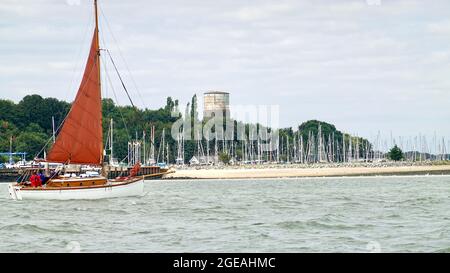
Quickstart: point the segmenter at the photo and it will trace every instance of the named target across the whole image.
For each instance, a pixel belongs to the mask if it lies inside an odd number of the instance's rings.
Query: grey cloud
[[[406,135],[435,131],[450,136],[449,120],[450,110],[446,105],[450,100],[450,71],[449,26],[446,12],[450,7],[448,0],[422,1],[414,0],[382,1],[380,6],[368,6],[365,0],[331,1],[224,1],[180,1],[122,1],[100,1],[101,9],[109,21],[101,20],[102,46],[110,48],[136,100],[140,98],[132,83],[133,77],[144,100],[140,105],[159,107],[164,104],[166,95],[178,98],[185,104],[195,92],[199,94],[207,89],[221,89],[231,92],[232,104],[280,104],[282,126],[294,126],[305,119],[316,118],[336,123],[337,127],[365,136],[380,130],[386,132],[393,130]],[[30,91],[71,101],[84,63],[92,26],[92,1],[80,0],[80,5],[69,5],[66,0],[14,1],[7,0],[0,3],[0,17],[5,19],[0,23],[0,91],[1,97],[17,100]],[[131,78],[120,55],[124,56],[132,74]],[[110,26],[119,45],[110,33]]]

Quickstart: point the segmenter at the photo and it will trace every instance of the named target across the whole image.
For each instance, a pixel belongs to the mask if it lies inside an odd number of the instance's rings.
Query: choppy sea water
[[[450,176],[420,176],[412,177],[320,178],[308,179],[246,180],[147,181],[145,187],[146,194],[142,197],[87,201],[13,201],[8,199],[7,184],[0,184],[0,252],[229,252],[450,252]]]

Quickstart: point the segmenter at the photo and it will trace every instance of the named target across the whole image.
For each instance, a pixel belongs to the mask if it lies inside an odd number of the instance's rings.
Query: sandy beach
[[[315,168],[310,168],[306,167],[302,168],[290,167],[289,168],[280,166],[276,168],[266,168],[262,167],[256,168],[226,168],[204,169],[176,169],[175,173],[167,175],[166,179],[237,179],[260,178],[282,178],[305,177],[333,177],[356,176],[392,175],[441,175],[450,174],[450,165],[430,165],[428,166],[399,166],[377,167],[357,166],[359,167],[337,167]]]

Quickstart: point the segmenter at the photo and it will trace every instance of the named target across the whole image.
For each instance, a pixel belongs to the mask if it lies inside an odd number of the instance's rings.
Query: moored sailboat
[[[97,1],[94,0],[95,12],[95,27],[88,58],[81,83],[72,106],[54,143],[46,158],[47,162],[63,163],[65,165],[74,164],[99,166],[104,167],[103,146],[102,117],[100,65],[99,27],[98,22]],[[62,176],[57,173],[50,176],[48,182],[43,186],[33,187],[24,183],[12,183],[8,185],[10,197],[17,200],[30,199],[55,199],[59,200],[78,199],[95,199],[142,195],[143,191],[144,176],[137,176],[140,166],[139,161],[127,176],[110,179],[98,174],[93,174],[73,177]]]

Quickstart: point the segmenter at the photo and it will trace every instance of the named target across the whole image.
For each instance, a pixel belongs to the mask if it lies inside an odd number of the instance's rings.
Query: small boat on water
[[[101,91],[99,34],[98,21],[97,1],[95,0],[95,28],[92,40],[88,59],[85,68],[82,80],[75,99],[69,112],[64,121],[55,141],[46,158],[46,162],[61,163],[65,165],[74,164],[98,166],[105,170],[103,147],[102,116]],[[130,196],[138,196],[143,194],[144,181],[145,175],[138,175],[141,164],[137,163],[127,176],[109,179],[99,174],[92,173],[88,175],[67,176],[57,173],[50,176],[46,184],[42,186],[32,186],[25,183],[10,183],[8,187],[10,197],[15,200],[38,199],[63,200],[78,199],[97,199]]]
[[[40,187],[23,186],[10,183],[8,186],[10,197],[15,200],[64,200],[97,199],[132,196],[138,196],[143,194],[144,181],[144,177],[131,177],[124,179],[117,179],[109,180],[103,177],[91,178],[72,177],[70,178],[60,178],[52,179],[47,185]]]

